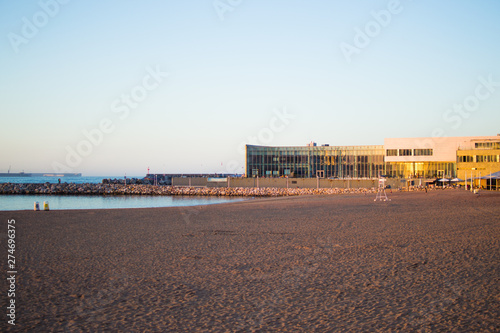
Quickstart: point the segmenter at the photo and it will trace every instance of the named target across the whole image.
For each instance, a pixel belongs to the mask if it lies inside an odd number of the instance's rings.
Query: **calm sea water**
[[[59,177],[0,177],[0,183],[48,183],[46,182],[53,183],[58,183]],[[102,183],[102,179],[124,179],[124,176],[118,177],[103,176],[101,177],[60,177],[62,183],[75,183],[79,184],[84,183]],[[143,178],[141,177],[127,177],[130,178]]]
[[[64,196],[54,195],[0,195],[0,210],[33,210],[34,206],[34,202],[38,201],[41,209],[43,209],[43,202],[48,201],[50,210],[67,209],[109,209],[132,208],[171,207],[180,206],[189,206],[215,204],[237,201],[246,200],[241,198],[220,197],[168,196],[74,196],[68,195]],[[0,177],[0,183],[58,183],[58,177]],[[105,176],[100,177],[61,177],[61,182],[81,184],[82,183],[102,183],[102,179],[123,179],[123,177]],[[142,178],[140,177],[126,177],[129,178]]]
[[[171,207],[215,204],[247,200],[242,198],[220,197],[170,196],[73,196],[69,195],[65,196],[51,195],[0,195],[0,210],[34,210],[34,202],[38,201],[41,209],[43,209],[43,202],[48,201],[50,210],[73,209],[108,209],[131,208]]]

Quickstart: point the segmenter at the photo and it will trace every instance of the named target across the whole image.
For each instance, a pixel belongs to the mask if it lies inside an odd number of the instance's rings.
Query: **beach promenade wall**
[[[297,178],[239,178],[229,178],[229,180],[217,182],[211,181],[207,178],[197,177],[175,177],[172,179],[174,186],[195,186],[218,187],[246,187],[244,188],[257,187],[288,188],[368,188],[378,187],[378,179],[335,179]],[[404,187],[404,183],[401,183],[399,179],[387,179],[386,184],[393,188]]]
[[[171,184],[175,186],[195,186],[200,187],[198,186],[206,187],[210,184],[207,177],[172,177]],[[226,182],[219,183],[225,187],[227,187]]]

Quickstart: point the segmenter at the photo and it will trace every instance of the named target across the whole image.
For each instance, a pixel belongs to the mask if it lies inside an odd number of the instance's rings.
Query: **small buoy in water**
[[[40,202],[35,202],[34,205],[34,209],[35,211],[39,211],[40,210],[39,203]]]
[[[45,211],[49,211],[49,204],[46,200],[45,202],[44,200],[43,207]]]

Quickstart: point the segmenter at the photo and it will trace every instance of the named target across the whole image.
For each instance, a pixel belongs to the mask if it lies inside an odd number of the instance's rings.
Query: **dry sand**
[[[4,276],[1,283],[2,330],[17,331],[90,331],[251,332],[255,331],[328,332],[387,332],[391,331],[444,332],[500,332],[500,193],[483,193],[479,196],[457,190],[390,194],[391,202],[373,202],[374,195],[315,196],[262,199],[218,205],[175,208],[33,212],[0,212],[2,250],[2,275],[6,276],[6,220],[16,218],[18,272],[16,302],[17,308],[16,327],[7,327],[5,313],[7,284]]]

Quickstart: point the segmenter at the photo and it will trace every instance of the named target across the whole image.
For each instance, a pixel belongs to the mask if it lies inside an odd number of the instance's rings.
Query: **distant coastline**
[[[0,173],[0,177],[80,177],[83,175],[80,173],[29,173],[21,172],[19,173]]]

